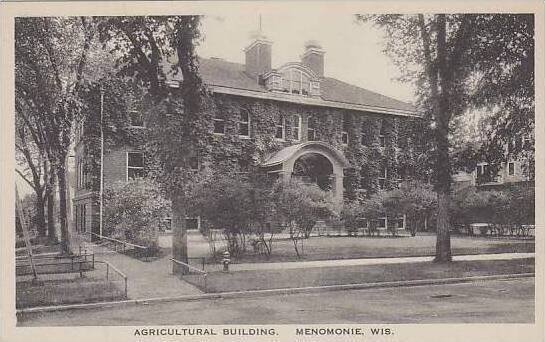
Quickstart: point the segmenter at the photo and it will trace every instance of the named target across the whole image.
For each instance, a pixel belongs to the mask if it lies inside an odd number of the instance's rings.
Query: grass
[[[313,237],[303,241],[304,247],[304,254],[302,258],[297,258],[291,240],[278,240],[273,242],[273,254],[269,257],[249,253],[232,259],[236,263],[275,262],[310,260],[321,260],[363,258],[390,257],[426,256],[433,256],[435,252],[435,235],[421,235],[414,237]],[[507,239],[497,239],[486,237],[451,236],[452,255],[525,252],[535,252],[535,240]]]
[[[247,271],[241,271],[228,273],[216,272],[208,273],[206,292],[241,291],[316,286],[382,282],[402,280],[433,279],[504,274],[518,273],[529,273],[534,272],[534,259],[499,260],[477,261],[457,261],[446,264],[437,264],[429,262],[424,262],[408,264],[393,264],[360,266],[322,267],[299,269]],[[199,276],[184,276],[184,279],[199,286]]]
[[[41,281],[37,283],[30,281],[17,282],[16,289],[16,308],[23,308],[41,306],[82,303],[88,303],[102,301],[125,299],[124,291],[122,285],[111,282],[91,280],[83,278],[78,279]]]

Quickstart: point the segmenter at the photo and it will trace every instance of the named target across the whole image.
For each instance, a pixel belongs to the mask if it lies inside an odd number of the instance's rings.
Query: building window
[[[129,118],[130,126],[133,127],[144,127],[144,122],[143,117],[141,113],[137,111],[133,111],[129,112]]]
[[[250,115],[248,111],[243,109],[240,113],[240,118],[238,124],[238,133],[240,137],[250,138]]]
[[[300,70],[292,68],[282,73],[282,91],[289,93],[303,95],[307,96],[309,94],[311,83],[309,76],[308,76]]]
[[[366,146],[368,145],[368,139],[367,130],[364,123],[361,124],[360,139],[361,145]]]
[[[509,162],[508,165],[508,174],[511,176],[515,175],[515,163],[513,162]]]
[[[83,204],[76,207],[79,207],[79,214],[77,219],[79,219],[79,223],[77,220],[78,232],[82,233],[83,232],[87,232],[86,221],[86,209],[87,205],[85,204]]]
[[[348,131],[350,125],[350,121],[348,115],[345,113],[343,116],[341,140],[343,145],[347,145],[349,140]]]
[[[387,229],[387,218],[384,217],[382,218],[377,219],[377,229]]]
[[[294,115],[292,118],[293,121],[292,126],[292,136],[294,140],[301,140],[301,116],[299,115]]]
[[[380,122],[379,139],[379,140],[380,147],[385,147],[386,145],[386,135],[385,137],[386,129],[385,121],[383,118]]]
[[[314,141],[316,140],[315,127],[315,120],[313,116],[309,116],[308,119],[307,136],[307,140],[310,141]]]
[[[140,178],[144,177],[144,157],[143,153],[139,152],[127,152],[127,179],[133,179]]]
[[[189,159],[189,166],[190,170],[194,171],[198,171],[200,167],[199,157],[198,156],[194,156]]]
[[[275,138],[277,139],[284,140],[285,138],[285,118],[281,116],[280,116],[276,124]]]
[[[388,175],[387,168],[387,167],[384,163],[381,167],[381,169],[378,177],[379,185],[379,189],[384,190],[386,187],[386,180]]]
[[[213,120],[214,127],[214,131],[212,131],[216,134],[225,134],[225,121],[224,119],[217,116],[217,113],[216,116]]]

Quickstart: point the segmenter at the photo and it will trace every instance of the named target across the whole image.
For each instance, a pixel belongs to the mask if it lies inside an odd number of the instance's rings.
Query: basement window
[[[133,127],[144,127],[144,123],[143,116],[140,112],[136,111],[133,111],[129,112],[129,118],[130,126]]]
[[[213,120],[214,130],[214,134],[225,134],[225,120],[222,118],[216,116]]]
[[[143,178],[144,176],[144,157],[143,153],[139,152],[127,152],[127,177],[130,181],[132,179]]]

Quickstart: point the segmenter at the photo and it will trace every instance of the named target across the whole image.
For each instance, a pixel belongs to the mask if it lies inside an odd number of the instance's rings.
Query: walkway
[[[290,269],[324,267],[345,266],[372,265],[412,263],[421,262],[429,262],[433,261],[433,257],[406,257],[384,258],[343,259],[333,260],[306,261],[290,262],[255,263],[230,264],[230,271],[256,270],[267,270]],[[466,255],[453,256],[453,261],[491,260],[507,260],[516,259],[535,258],[535,253],[500,253],[496,254],[488,254]]]
[[[102,260],[108,262],[117,268],[128,277],[128,299],[134,299],[164,297],[199,294],[203,292],[171,273],[172,265],[169,259],[171,256],[167,255],[152,261],[143,261],[118,253],[112,251],[104,247],[88,242],[82,242],[82,249],[87,249],[87,253],[95,253],[95,260]]]

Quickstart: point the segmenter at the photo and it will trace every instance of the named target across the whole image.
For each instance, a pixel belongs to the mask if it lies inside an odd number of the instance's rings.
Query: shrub
[[[161,222],[164,218],[170,215],[170,202],[164,198],[158,184],[151,180],[147,179],[139,179],[126,182],[118,182],[105,189],[104,196],[104,223],[105,235],[118,239],[145,246],[150,247],[154,249],[158,248],[158,233]]]
[[[534,197],[535,191],[533,187],[519,186],[517,187],[505,188],[501,190],[479,190],[473,187],[464,188],[456,192],[454,196],[451,208],[451,215],[454,224],[467,226],[472,223],[481,222],[500,224],[513,224],[517,225],[534,223],[535,209],[535,202]]]
[[[307,184],[297,179],[293,179],[288,183],[279,180],[274,187],[274,200],[276,211],[279,216],[289,228],[290,236],[294,246],[295,252],[299,258],[301,254],[300,247],[301,239],[309,237],[314,226],[318,220],[337,216],[338,209],[329,192],[323,191],[315,184]]]

